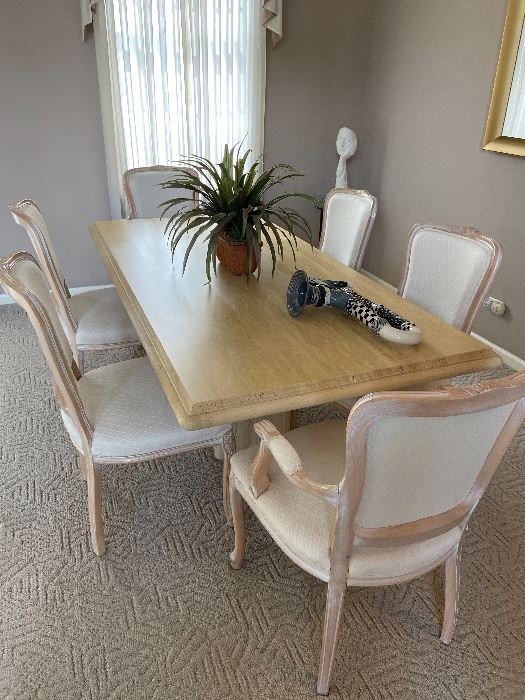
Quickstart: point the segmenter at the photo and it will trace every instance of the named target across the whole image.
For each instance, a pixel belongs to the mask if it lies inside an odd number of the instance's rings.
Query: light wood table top
[[[349,280],[357,292],[390,308],[420,326],[424,337],[418,346],[403,346],[386,342],[338,309],[306,307],[300,317],[293,318],[287,313],[286,290],[295,265],[289,247],[272,278],[269,246],[263,246],[263,270],[259,281],[234,276],[218,263],[217,276],[207,285],[204,261],[205,247],[197,245],[191,253],[185,275],[181,277],[184,241],[179,246],[173,263],[162,223],[157,220],[98,221],[89,229],[181,425],[192,429],[239,421],[382,390],[400,388],[499,366],[501,360],[490,348],[399,296],[376,282],[300,241],[296,267],[320,278]]]

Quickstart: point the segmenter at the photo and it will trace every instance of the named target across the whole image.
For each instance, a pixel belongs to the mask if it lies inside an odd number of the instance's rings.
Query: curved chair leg
[[[443,622],[440,640],[447,645],[451,642],[456,626],[458,602],[459,597],[460,573],[461,543],[454,552],[445,562],[445,605]]]
[[[78,463],[79,467],[80,475],[83,480],[87,480],[87,469],[86,460],[84,456],[80,451],[78,454]]]
[[[94,551],[99,557],[106,553],[106,547],[104,539],[104,528],[102,516],[102,502],[101,479],[100,473],[97,465],[93,463],[91,459],[87,458],[85,462],[87,475],[88,504],[91,538]]]
[[[235,569],[240,569],[244,558],[246,538],[245,536],[244,513],[244,502],[240,493],[235,487],[235,483],[232,479],[230,482],[230,500],[232,512],[235,540],[234,550],[230,555],[231,566]]]
[[[223,437],[222,446],[224,454],[223,469],[223,503],[224,513],[227,521],[230,525],[232,522],[232,517],[230,501],[230,460],[232,455],[235,454],[236,448],[235,437],[232,429]]]
[[[317,686],[317,693],[320,695],[327,695],[329,691],[329,687],[339,628],[342,605],[346,588],[346,582],[342,583],[329,582],[328,586],[324,625],[322,646],[320,663]]]
[[[225,452],[224,456],[223,467],[223,504],[224,514],[227,521],[230,525],[232,522],[232,517],[230,499],[229,477],[230,475],[230,460],[227,454]]]

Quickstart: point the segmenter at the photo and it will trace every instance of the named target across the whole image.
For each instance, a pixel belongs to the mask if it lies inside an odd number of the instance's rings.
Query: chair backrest
[[[377,210],[377,199],[366,191],[347,188],[337,188],[329,192],[325,200],[323,216],[323,222],[320,243],[320,249],[345,264],[355,269],[360,269],[368,240],[373,226]]]
[[[53,296],[54,302],[69,339],[70,344],[74,345],[77,324],[68,302],[70,295],[65,279],[61,271],[56,254],[51,241],[45,221],[37,204],[32,199],[25,199],[8,206],[15,222],[26,230],[34,247],[40,266],[46,277]]]
[[[351,531],[364,539],[384,543],[401,544],[437,536],[459,525],[464,526],[484,492],[509,445],[525,417],[525,370],[504,378],[465,388],[431,392],[391,392],[371,395],[360,400],[351,411],[347,427],[347,466],[340,490],[340,506],[344,504],[340,537]]]
[[[428,223],[415,225],[409,233],[404,274],[399,289],[400,295],[430,311],[444,320],[466,332],[470,331],[473,321],[483,299],[490,287],[501,262],[501,248],[496,241],[469,227],[455,227]]]
[[[157,218],[161,217],[162,209],[158,206],[168,199],[179,197],[192,196],[191,191],[182,188],[178,189],[163,190],[160,185],[168,180],[177,173],[189,172],[197,176],[197,172],[193,168],[187,167],[175,167],[159,165],[134,168],[126,171],[123,176],[123,185],[128,204],[129,214],[129,219],[144,218]],[[170,214],[174,213],[173,209]]]
[[[87,450],[91,442],[93,430],[83,406],[77,387],[77,383],[80,373],[73,357],[73,352],[58,315],[47,281],[34,257],[26,252],[19,252],[0,259],[0,283],[6,292],[26,311],[39,339],[47,362],[52,374],[55,393],[60,406],[65,423],[72,420]]]

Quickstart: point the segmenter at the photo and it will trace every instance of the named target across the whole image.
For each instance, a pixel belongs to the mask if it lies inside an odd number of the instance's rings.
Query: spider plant
[[[247,162],[251,149],[240,155],[240,144],[230,148],[226,145],[222,161],[216,166],[206,158],[194,155],[177,163],[181,168],[180,174],[161,184],[163,189],[185,189],[189,191],[188,196],[179,196],[161,203],[163,217],[172,207],[177,209],[168,219],[165,231],[168,236],[173,257],[176,248],[186,233],[192,234],[183,259],[183,275],[191,251],[199,238],[203,237],[207,243],[206,270],[207,280],[211,283],[211,267],[216,272],[216,256],[219,236],[233,243],[246,244],[247,266],[247,278],[249,282],[252,256],[256,258],[259,278],[261,270],[261,246],[265,240],[271,255],[273,276],[278,255],[282,260],[285,246],[289,245],[295,262],[297,245],[296,233],[303,232],[312,245],[312,233],[306,218],[282,204],[290,197],[300,197],[316,203],[315,198],[307,194],[283,191],[270,197],[269,190],[292,178],[303,176],[295,168],[286,164],[277,164],[258,174],[260,158],[247,168]],[[189,165],[197,174],[181,169]]]

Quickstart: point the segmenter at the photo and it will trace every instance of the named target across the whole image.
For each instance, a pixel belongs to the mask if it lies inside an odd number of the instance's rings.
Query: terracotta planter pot
[[[218,260],[231,272],[236,275],[243,275],[247,273],[247,244],[243,242],[238,242],[226,235],[224,236],[220,234],[216,252]],[[252,252],[252,261],[251,272],[253,273],[257,268],[257,261],[255,252]]]

